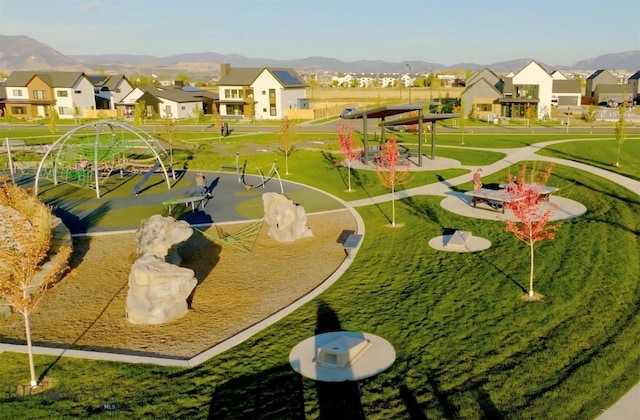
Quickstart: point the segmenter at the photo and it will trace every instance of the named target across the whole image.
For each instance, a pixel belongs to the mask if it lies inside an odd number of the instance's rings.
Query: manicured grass
[[[580,141],[555,144],[547,147],[539,153],[543,155],[582,162],[586,164],[602,168],[640,181],[640,137],[634,136],[628,136],[621,148],[619,167],[615,166],[617,150],[617,144],[615,139],[607,140]]]
[[[333,287],[299,310],[240,345],[195,368],[182,369],[36,356],[36,370],[59,381],[58,387],[35,398],[19,398],[8,389],[28,378],[25,354],[0,353],[0,383],[5,386],[0,398],[3,418],[114,416],[101,410],[104,403],[117,402],[117,417],[151,418],[312,418],[363,413],[366,418],[593,418],[640,380],[640,283],[640,198],[626,189],[588,173],[557,165],[549,184],[563,186],[561,194],[584,204],[589,210],[583,217],[562,222],[556,239],[537,244],[535,290],[546,296],[542,302],[526,303],[519,298],[528,285],[529,251],[498,222],[465,218],[442,210],[439,197],[414,197],[396,202],[398,228],[388,227],[391,202],[358,209],[366,223],[366,236],[355,262]],[[290,348],[305,338],[332,329],[367,331],[387,338],[398,352],[395,364],[383,374],[354,384],[321,384],[299,377],[287,364]],[[345,168],[336,167],[329,153],[298,150],[289,158],[290,176],[283,175],[283,157],[277,157],[282,178],[303,182],[349,200],[387,193],[371,170],[352,173],[353,193],[346,192]],[[426,243],[447,229],[464,229],[492,241],[491,249],[471,254],[437,252]],[[569,150],[553,145],[576,159],[607,160],[616,142],[592,141]],[[514,147],[552,138],[526,135],[491,139],[489,135],[472,139],[465,136],[465,145],[481,147]],[[465,165],[485,165],[500,157],[499,153],[442,148],[436,154],[461,160]],[[407,188],[468,172],[463,170],[420,172]],[[267,171],[274,158],[274,152],[246,156],[250,166]],[[189,167],[198,169],[200,159],[228,159],[210,151],[194,155]],[[486,177],[487,182],[502,181],[502,173]],[[457,146],[458,136],[442,142]],[[602,148],[608,149],[602,157],[591,157]],[[623,165],[638,163],[636,154]]]

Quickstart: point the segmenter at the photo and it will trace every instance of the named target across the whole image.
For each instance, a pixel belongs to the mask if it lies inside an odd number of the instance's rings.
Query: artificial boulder
[[[285,196],[277,193],[265,193],[262,195],[264,207],[264,216],[265,220],[270,227],[268,233],[270,237],[279,242],[290,242],[302,238],[314,236],[311,230],[307,225],[307,218],[304,207],[296,204]]]
[[[126,301],[126,313],[128,321],[134,324],[161,324],[180,318],[188,312],[188,306],[187,299],[197,284],[193,270],[179,266],[181,259],[177,251],[177,247],[191,236],[193,231],[186,221],[177,221],[173,218],[155,215],[143,221],[136,234],[138,258],[133,265],[129,277],[129,288]]]

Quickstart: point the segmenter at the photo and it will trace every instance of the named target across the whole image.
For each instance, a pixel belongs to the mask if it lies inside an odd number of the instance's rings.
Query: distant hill
[[[301,73],[322,72],[385,73],[406,72],[408,63],[415,71],[441,72],[457,69],[474,71],[487,67],[499,74],[518,71],[535,58],[523,58],[489,64],[459,63],[450,66],[417,60],[410,60],[399,62],[388,62],[380,60],[367,60],[348,62],[326,57],[311,57],[288,60],[277,60],[265,58],[251,58],[236,54],[221,54],[210,52],[181,54],[163,57],[123,54],[65,56],[54,48],[26,36],[14,36],[0,35],[0,71],[9,72],[16,70],[74,70],[92,72],[103,70],[109,72],[119,72],[133,74],[165,73],[172,74],[182,73],[193,76],[210,76],[218,74],[220,63],[228,63],[235,67],[290,67]],[[583,60],[567,65],[550,65],[537,61],[549,71],[557,70],[590,71],[601,69],[612,69],[635,71],[640,69],[640,50],[607,54]]]
[[[51,47],[26,36],[12,36],[0,35],[0,70],[6,71],[21,70],[39,70],[55,68],[58,69],[68,69],[85,70],[84,65],[75,59],[68,57]]]

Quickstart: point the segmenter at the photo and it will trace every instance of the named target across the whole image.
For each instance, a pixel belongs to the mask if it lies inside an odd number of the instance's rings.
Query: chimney
[[[220,64],[220,77],[226,76],[230,72],[231,66],[231,65],[227,63],[224,63]]]

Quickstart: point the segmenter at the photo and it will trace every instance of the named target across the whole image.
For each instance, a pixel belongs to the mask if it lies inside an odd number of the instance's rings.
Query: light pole
[[[406,66],[408,67],[409,71],[409,103],[411,104],[412,101],[411,96],[412,78],[412,70],[411,65],[407,63]]]

